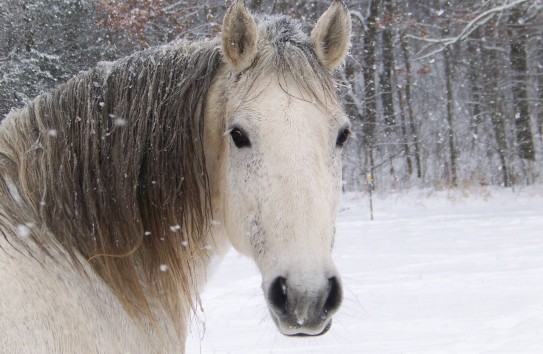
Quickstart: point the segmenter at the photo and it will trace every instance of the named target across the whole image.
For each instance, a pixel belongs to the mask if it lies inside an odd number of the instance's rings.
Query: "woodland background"
[[[443,188],[488,185],[511,187],[542,183],[543,176],[543,0],[345,0],[352,16],[353,29],[351,53],[339,75],[341,79],[340,91],[347,111],[352,120],[355,137],[346,147],[344,162],[345,190],[363,190],[371,186],[381,190],[398,190],[419,187]],[[0,118],[44,91],[50,89],[81,71],[94,67],[98,61],[111,61],[139,50],[181,37],[197,39],[214,37],[220,32],[222,18],[230,2],[215,0],[200,1],[186,0],[52,0],[46,1],[0,0]],[[309,31],[331,2],[322,0],[246,0],[253,13],[286,14],[300,19]]]

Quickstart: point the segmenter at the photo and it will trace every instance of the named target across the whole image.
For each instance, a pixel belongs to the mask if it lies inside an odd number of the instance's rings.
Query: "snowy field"
[[[203,294],[204,313],[201,317],[205,324],[193,325],[187,346],[187,353],[334,353],[543,353],[543,186],[519,191],[481,189],[474,193],[450,192],[413,192],[374,198],[375,220],[370,222],[367,196],[360,194],[346,194],[339,217],[334,258],[344,281],[345,299],[330,331],[322,337],[288,338],[279,334],[268,314],[260,287],[260,274],[249,260],[231,251],[214,275]]]

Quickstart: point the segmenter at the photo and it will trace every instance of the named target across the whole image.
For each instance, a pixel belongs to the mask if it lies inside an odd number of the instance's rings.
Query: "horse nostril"
[[[268,297],[269,295],[269,300],[272,305],[285,314],[287,310],[287,292],[286,279],[282,277],[277,277],[273,282],[270,287]]]
[[[336,277],[332,277],[328,279],[329,289],[328,296],[324,305],[324,310],[326,314],[337,309],[342,301],[342,293],[340,284]]]

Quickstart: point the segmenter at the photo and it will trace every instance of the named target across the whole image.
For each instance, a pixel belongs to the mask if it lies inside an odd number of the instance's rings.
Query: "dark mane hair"
[[[50,255],[51,248],[61,246],[77,264],[79,254],[86,259],[133,314],[149,313],[148,295],[165,294],[185,295],[192,305],[195,294],[188,289],[197,289],[191,276],[196,255],[205,256],[204,237],[207,231],[210,210],[203,144],[203,129],[206,94],[221,63],[217,41],[194,43],[180,42],[148,50],[110,64],[104,64],[67,82],[51,92],[40,96],[22,110],[8,115],[0,127],[0,168],[4,179],[0,179],[0,193],[3,207],[0,211],[0,225],[4,235],[17,233],[15,225],[26,227],[28,236],[9,238],[27,243],[28,238]],[[180,313],[177,299],[158,295],[173,317]],[[169,267],[167,272],[160,272],[161,264]]]

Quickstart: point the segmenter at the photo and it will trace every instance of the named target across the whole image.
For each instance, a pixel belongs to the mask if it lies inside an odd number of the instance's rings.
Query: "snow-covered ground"
[[[533,187],[522,191],[478,189],[476,193],[419,191],[386,196],[377,196],[374,201],[375,221],[370,221],[367,195],[347,194],[340,212],[334,253],[337,266],[343,277],[345,299],[330,331],[322,337],[288,338],[278,333],[267,311],[260,288],[260,276],[255,266],[247,259],[231,251],[214,275],[203,294],[204,313],[201,317],[206,324],[193,325],[187,346],[187,353],[417,353],[543,353],[543,187]]]

